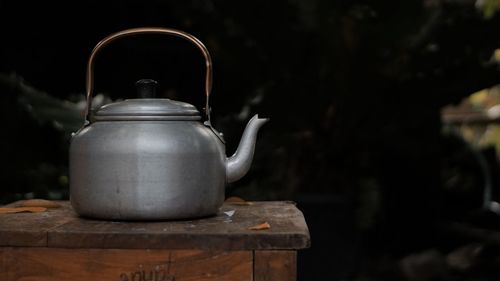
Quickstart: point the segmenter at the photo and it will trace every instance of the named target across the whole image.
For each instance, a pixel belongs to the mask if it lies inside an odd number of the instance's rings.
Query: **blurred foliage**
[[[484,18],[489,19],[493,18],[496,12],[500,11],[500,1],[498,0],[481,0],[476,2],[476,5],[483,10]]]
[[[5,168],[1,170],[0,179],[3,183],[0,193],[3,204],[13,199],[22,199],[15,193],[29,193],[29,196],[45,197],[59,199],[67,197],[67,152],[70,133],[82,124],[79,112],[75,104],[61,101],[35,89],[24,82],[22,78],[13,75],[0,75],[0,86],[2,110],[3,129],[5,133],[1,139],[1,147]]]

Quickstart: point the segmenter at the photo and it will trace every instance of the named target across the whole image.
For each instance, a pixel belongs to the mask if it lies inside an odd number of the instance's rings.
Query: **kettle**
[[[217,213],[224,200],[226,184],[236,181],[245,175],[249,169],[252,161],[257,133],[260,127],[269,120],[255,115],[248,123],[235,153],[230,157],[226,157],[225,144],[222,134],[213,128],[210,121],[209,99],[212,86],[212,64],[210,54],[202,42],[195,37],[182,31],[167,28],[145,27],[124,30],[110,35],[98,43],[93,50],[88,61],[86,76],[86,95],[87,101],[84,126],[73,135],[70,142],[69,161],[69,175],[70,199],[73,209],[81,216],[94,218],[116,220],[158,220],[191,218],[208,216]],[[103,47],[117,39],[139,34],[162,34],[183,38],[194,44],[203,54],[206,64],[205,89],[206,103],[203,121],[200,112],[191,104],[168,99],[152,98],[156,81],[145,79],[137,82],[139,93],[143,98],[129,99],[104,105],[91,114],[93,91],[93,73],[95,57]]]

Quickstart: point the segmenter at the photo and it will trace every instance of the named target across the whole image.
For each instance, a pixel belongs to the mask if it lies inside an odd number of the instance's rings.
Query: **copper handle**
[[[162,34],[171,35],[185,39],[196,45],[203,55],[205,59],[206,66],[205,89],[206,101],[205,112],[209,120],[210,118],[209,98],[212,87],[212,62],[211,57],[207,49],[201,41],[192,35],[185,32],[170,28],[150,27],[142,27],[138,28],[128,29],[114,33],[106,37],[95,46],[88,60],[86,76],[86,93],[87,105],[85,113],[86,121],[90,121],[89,117],[93,94],[92,96],[94,80],[94,66],[95,58],[101,49],[115,40],[132,35],[147,34]]]

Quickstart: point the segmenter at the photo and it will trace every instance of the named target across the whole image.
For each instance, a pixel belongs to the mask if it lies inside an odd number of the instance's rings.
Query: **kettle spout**
[[[226,178],[228,183],[234,182],[238,180],[244,176],[248,171],[251,165],[254,153],[255,144],[258,131],[262,125],[264,125],[270,119],[266,118],[258,118],[258,115],[254,115],[248,123],[242,136],[238,147],[235,153],[230,157],[226,159]]]

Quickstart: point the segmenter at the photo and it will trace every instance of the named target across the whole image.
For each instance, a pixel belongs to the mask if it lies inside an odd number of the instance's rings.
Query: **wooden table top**
[[[303,214],[298,210],[293,202],[281,201],[248,202],[248,205],[225,203],[216,216],[201,219],[151,222],[132,222],[95,220],[78,217],[72,209],[68,201],[61,201],[62,207],[39,213],[0,214],[0,246],[75,248],[151,249],[184,249],[229,250],[301,249],[309,247],[310,243],[309,232]],[[263,230],[252,230],[248,228],[265,222],[269,223],[271,228]],[[16,206],[15,202],[8,206]],[[230,216],[233,210],[234,214]]]

